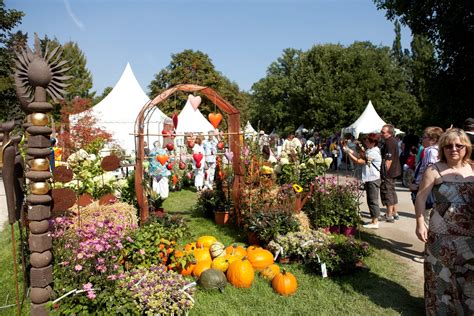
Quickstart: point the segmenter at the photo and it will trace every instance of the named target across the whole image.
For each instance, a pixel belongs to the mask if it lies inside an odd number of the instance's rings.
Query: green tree
[[[94,99],[95,92],[91,92],[93,84],[92,76],[87,67],[87,60],[84,54],[76,42],[69,41],[62,45],[63,53],[63,59],[69,61],[69,67],[72,67],[67,71],[67,75],[73,77],[67,82],[71,85],[67,89],[67,99],[70,100],[77,97]]]
[[[0,122],[15,119],[20,119],[24,117],[24,114],[21,110],[18,98],[16,96],[14,84],[12,77],[14,70],[15,51],[18,51],[23,48],[26,42],[26,35],[19,31],[14,34],[11,30],[20,23],[24,13],[13,9],[6,9],[3,0],[0,0]]]
[[[163,91],[173,86],[180,84],[193,84],[210,87],[217,92],[225,99],[241,111],[247,109],[248,97],[246,94],[241,92],[237,84],[231,81],[216,70],[209,56],[200,51],[184,50],[183,52],[172,55],[170,64],[156,74],[154,79],[149,86],[150,92],[149,97],[153,98]],[[188,96],[183,93],[177,93],[161,105],[160,109],[169,116],[174,112],[180,112]],[[200,108],[204,115],[210,112],[214,112],[215,107],[211,101],[204,98]]]
[[[460,126],[465,118],[472,114],[472,107],[474,103],[474,92],[472,88],[472,82],[474,82],[474,45],[472,39],[474,35],[474,6],[472,1],[440,0],[420,1],[398,0],[373,0],[377,7],[386,11],[387,18],[391,20],[399,19],[402,24],[409,26],[414,34],[422,35],[426,37],[436,50],[437,62],[436,72],[432,82],[430,92],[431,106],[424,115],[430,119],[429,123],[447,127],[451,124]]]
[[[409,80],[405,71],[394,58],[389,47],[377,47],[368,42],[356,42],[348,47],[332,44],[315,46],[305,52],[289,49],[285,50],[282,57],[270,65],[267,71],[267,76],[253,85],[253,99],[251,111],[254,115],[253,123],[259,120],[266,129],[280,128],[280,132],[288,132],[303,124],[308,128],[312,127],[327,133],[337,131],[353,122],[362,112],[370,98],[383,119],[403,129],[418,123],[420,112],[416,99],[410,94],[407,84]]]

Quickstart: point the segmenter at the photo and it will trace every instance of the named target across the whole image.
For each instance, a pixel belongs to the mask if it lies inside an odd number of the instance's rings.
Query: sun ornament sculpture
[[[31,306],[30,311],[31,315],[44,315],[48,314],[47,302],[51,299],[53,278],[52,270],[52,241],[48,223],[51,213],[52,202],[50,182],[52,176],[49,166],[52,127],[49,112],[54,108],[47,100],[48,94],[55,103],[59,101],[65,93],[68,86],[64,81],[72,78],[64,74],[69,68],[64,66],[68,63],[61,60],[61,52],[59,46],[51,50],[47,47],[42,54],[39,38],[35,33],[34,53],[29,47],[17,54],[16,69],[14,76],[17,96],[20,100],[22,108],[28,114],[28,122],[24,125],[28,136],[27,143],[26,158],[28,166],[26,174],[28,180],[28,194],[26,198],[27,206],[27,216],[29,223],[30,278],[30,294]]]

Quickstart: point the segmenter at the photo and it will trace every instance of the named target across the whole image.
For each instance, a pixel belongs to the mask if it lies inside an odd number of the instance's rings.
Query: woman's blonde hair
[[[460,129],[456,128],[452,128],[447,130],[444,134],[442,134],[439,140],[438,145],[440,149],[439,152],[439,158],[441,162],[446,162],[446,157],[444,153],[444,147],[454,140],[458,136],[462,144],[466,146],[466,152],[462,160],[463,163],[469,162],[472,149],[472,145],[468,137],[464,131]]]
[[[439,127],[433,126],[432,126],[425,128],[424,133],[424,134],[432,140],[436,140],[437,143],[443,133],[443,129]]]

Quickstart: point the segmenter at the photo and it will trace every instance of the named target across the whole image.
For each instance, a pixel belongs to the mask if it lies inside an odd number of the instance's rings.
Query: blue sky
[[[31,47],[34,31],[41,37],[57,38],[60,42],[73,41],[77,42],[87,58],[87,66],[93,76],[94,90],[101,94],[105,87],[115,85],[128,61],[143,89],[148,92],[147,87],[157,73],[170,63],[171,55],[187,49],[199,50],[209,55],[216,69],[245,90],[249,91],[253,83],[264,77],[268,66],[280,56],[285,48],[308,49],[317,44],[336,43],[349,45],[356,41],[370,41],[377,45],[391,46],[394,38],[393,23],[385,19],[385,12],[377,10],[372,0],[211,0],[154,0],[100,0],[95,1],[89,0],[5,0],[7,9],[13,8],[25,12],[22,24],[17,28],[29,34]],[[410,30],[403,28],[402,33],[402,48],[409,48],[411,37]]]

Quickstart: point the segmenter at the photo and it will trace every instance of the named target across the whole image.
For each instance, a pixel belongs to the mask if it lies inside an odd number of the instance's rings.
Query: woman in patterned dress
[[[461,129],[450,129],[441,136],[439,143],[439,155],[440,161],[431,166],[426,170],[419,188],[415,203],[416,219],[416,233],[418,238],[425,243],[425,306],[427,315],[474,315],[474,175],[473,166],[469,158],[472,150],[472,146],[466,134]],[[434,193],[436,202],[430,217],[428,230],[424,223],[425,202],[430,191]]]

